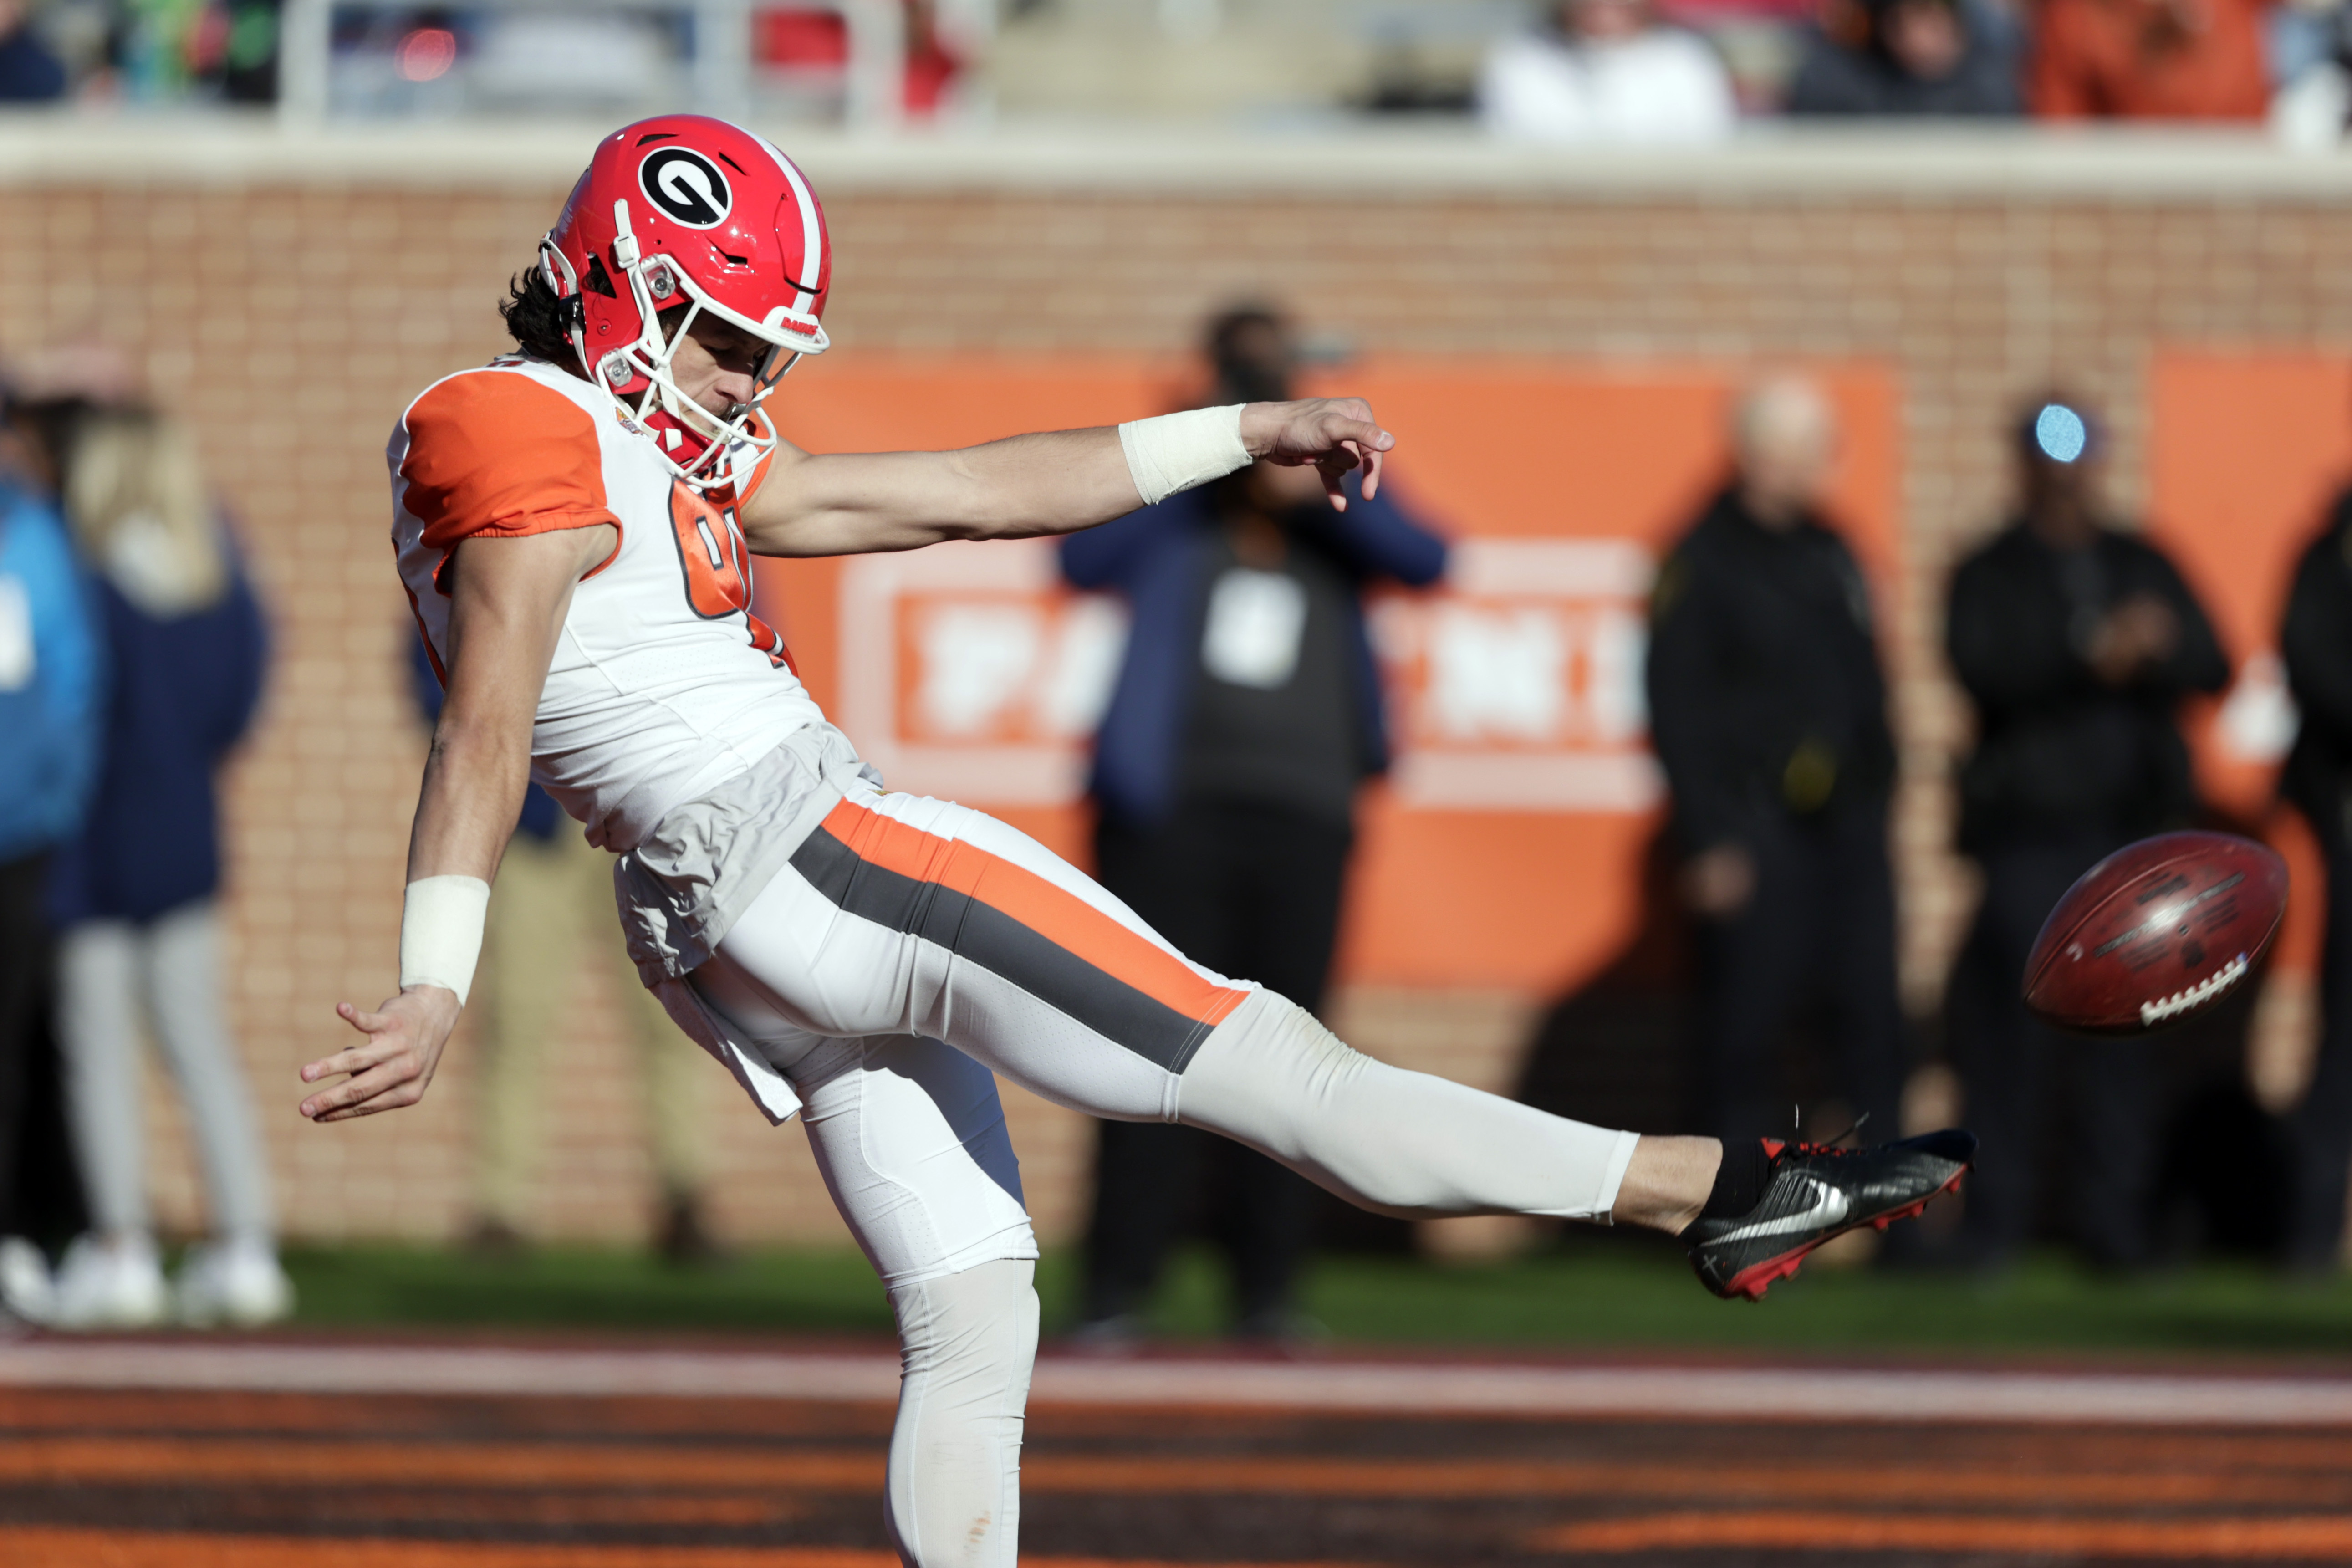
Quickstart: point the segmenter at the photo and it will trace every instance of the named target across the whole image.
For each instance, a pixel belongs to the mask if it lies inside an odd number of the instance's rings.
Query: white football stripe
[[[1617,1416],[1674,1419],[1791,1421],[2352,1427],[2352,1377],[2306,1369],[2289,1375],[2098,1373],[1839,1367],[1808,1363],[1694,1366],[1470,1361],[1275,1363],[1176,1356],[1120,1361],[1047,1355],[1039,1363],[1032,1391],[1040,1404],[1178,1408],[1232,1407],[1423,1415]],[[638,1348],[441,1347],[411,1343],[221,1343],[112,1340],[36,1340],[0,1344],[0,1386],[556,1397],[721,1397],[887,1404],[898,1396],[899,1364],[895,1352],[810,1353]]]

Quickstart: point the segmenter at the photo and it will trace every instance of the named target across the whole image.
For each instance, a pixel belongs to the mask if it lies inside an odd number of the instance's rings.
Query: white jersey
[[[610,399],[591,384],[544,363],[513,356],[437,382],[407,408],[388,446],[399,570],[436,670],[446,669],[449,606],[442,575],[457,543],[468,537],[513,537],[612,522],[621,534],[619,548],[576,585],[533,726],[532,775],[603,848],[630,851],[670,809],[705,795],[824,716],[797,678],[780,637],[751,613],[751,572],[735,509],[764,476],[764,465],[734,488],[697,492],[674,479],[646,437],[623,428]]]

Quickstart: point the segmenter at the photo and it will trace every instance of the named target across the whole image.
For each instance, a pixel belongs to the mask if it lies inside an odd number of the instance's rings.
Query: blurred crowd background
[[[0,1302],[71,1325],[271,1321],[294,1305],[277,1247],[394,1237],[504,1258],[552,1239],[648,1247],[681,1266],[843,1238],[801,1140],[744,1115],[626,978],[599,855],[536,794],[499,879],[478,1001],[425,1107],[334,1130],[294,1117],[292,1070],[389,983],[406,826],[436,699],[384,552],[383,436],[417,390],[505,347],[495,308],[604,123],[666,107],[738,111],[806,160],[838,244],[833,351],[778,394],[786,435],[819,450],[939,444],[1289,393],[1363,392],[1404,439],[1382,500],[1336,517],[1276,471],[1244,473],[1070,542],[761,566],[761,598],[817,696],[894,784],[992,809],[1084,864],[1205,963],[1276,983],[1370,1052],[1605,1124],[1739,1136],[1875,1137],[1961,1120],[1985,1137],[1984,1166],[1956,1222],[1893,1233],[1877,1265],[1996,1278],[2046,1243],[2127,1278],[2223,1251],[2312,1276],[2338,1268],[2352,1150],[2352,921],[2326,918],[2352,837],[2352,204],[2336,6],[2233,0],[1076,0],[421,6],[164,0],[0,5]],[[1315,1248],[1494,1258],[1554,1243],[1517,1221],[1381,1222],[1345,1211],[1259,1159],[1166,1129],[1109,1129],[1007,1093],[1040,1233],[1084,1258],[1068,1318],[1106,1346],[1138,1334],[1172,1249],[1204,1240],[1226,1257],[1235,1332],[1296,1337],[1300,1268]],[[2255,834],[2289,856],[2297,898],[2276,961],[2228,1007],[2156,1043],[2063,1040],[2025,1019],[2014,979],[2042,913],[2077,873],[2133,836],[2192,824]],[[2094,136],[1994,121],[2126,121]]]
[[[1006,117],[1210,117],[1275,128],[1358,121],[1475,125],[1498,137],[1536,142],[1701,143],[1731,136],[1743,122],[1819,116],[2260,121],[2305,143],[2340,132],[2347,102],[2341,4],[2334,0],[843,0],[789,6],[740,0],[633,0],[564,7],[520,1],[435,7],[334,0],[12,0],[0,6],[0,100],[155,107],[205,102],[388,118],[563,110],[622,115],[692,97],[760,117],[974,126]]]

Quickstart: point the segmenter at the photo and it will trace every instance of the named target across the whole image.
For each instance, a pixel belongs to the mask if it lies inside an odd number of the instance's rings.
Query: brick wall
[[[1759,361],[1822,355],[1878,357],[1900,372],[1909,574],[1895,658],[1907,784],[1899,825],[1908,993],[1932,999],[1969,897],[1944,845],[1950,814],[1941,775],[1964,719],[1934,655],[1940,581],[2004,503],[2002,417],[2020,395],[2058,379],[2111,411],[2122,500],[2141,474],[2145,372],[2156,342],[2352,345],[2352,218],[2333,175],[2235,145],[2081,147],[2039,155],[2006,139],[1886,151],[1853,142],[1702,159],[1540,163],[1473,150],[1160,147],[1073,165],[1071,151],[818,148],[812,160],[839,244],[831,326],[844,355],[864,349],[1175,349],[1206,309],[1243,290],[1273,293],[1367,350]],[[320,1130],[294,1117],[293,1066],[337,1037],[336,998],[373,1002],[388,984],[422,738],[402,686],[405,614],[385,550],[382,441],[402,405],[425,383],[501,345],[493,302],[559,205],[586,137],[494,132],[287,147],[261,135],[129,128],[96,139],[16,127],[0,133],[0,351],[16,354],[92,335],[129,349],[163,401],[195,423],[215,476],[237,510],[277,626],[279,657],[258,737],[233,772],[230,1004],[257,1088],[289,1228],[304,1236],[446,1236],[464,1223],[468,1054],[458,1045],[425,1107],[389,1119]],[[540,1213],[551,1233],[636,1235],[650,1204],[628,1061],[598,982],[584,979],[551,1088],[555,1128]],[[797,1131],[772,1132],[714,1071],[710,1087],[721,1226],[742,1238],[838,1237]],[[1518,998],[1353,995],[1343,1009],[1351,1035],[1369,1047],[1499,1084],[1526,1015]],[[1016,1095],[1013,1117],[1042,1227],[1068,1234],[1085,1159],[1072,1118]],[[192,1221],[189,1168],[170,1112],[157,1112],[165,1213]],[[479,153],[518,147],[488,171]]]

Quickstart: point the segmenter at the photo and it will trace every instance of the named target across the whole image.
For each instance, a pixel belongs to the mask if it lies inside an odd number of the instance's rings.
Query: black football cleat
[[[1947,1130],[1894,1142],[1854,1149],[1766,1140],[1772,1172],[1760,1202],[1745,1215],[1699,1219],[1681,1234],[1691,1243],[1688,1258],[1701,1282],[1720,1298],[1760,1300],[1772,1282],[1795,1274],[1804,1256],[1842,1234],[1868,1224],[1883,1230],[1893,1221],[1919,1214],[1935,1196],[1957,1190],[1974,1156],[1978,1140],[1965,1131]]]

